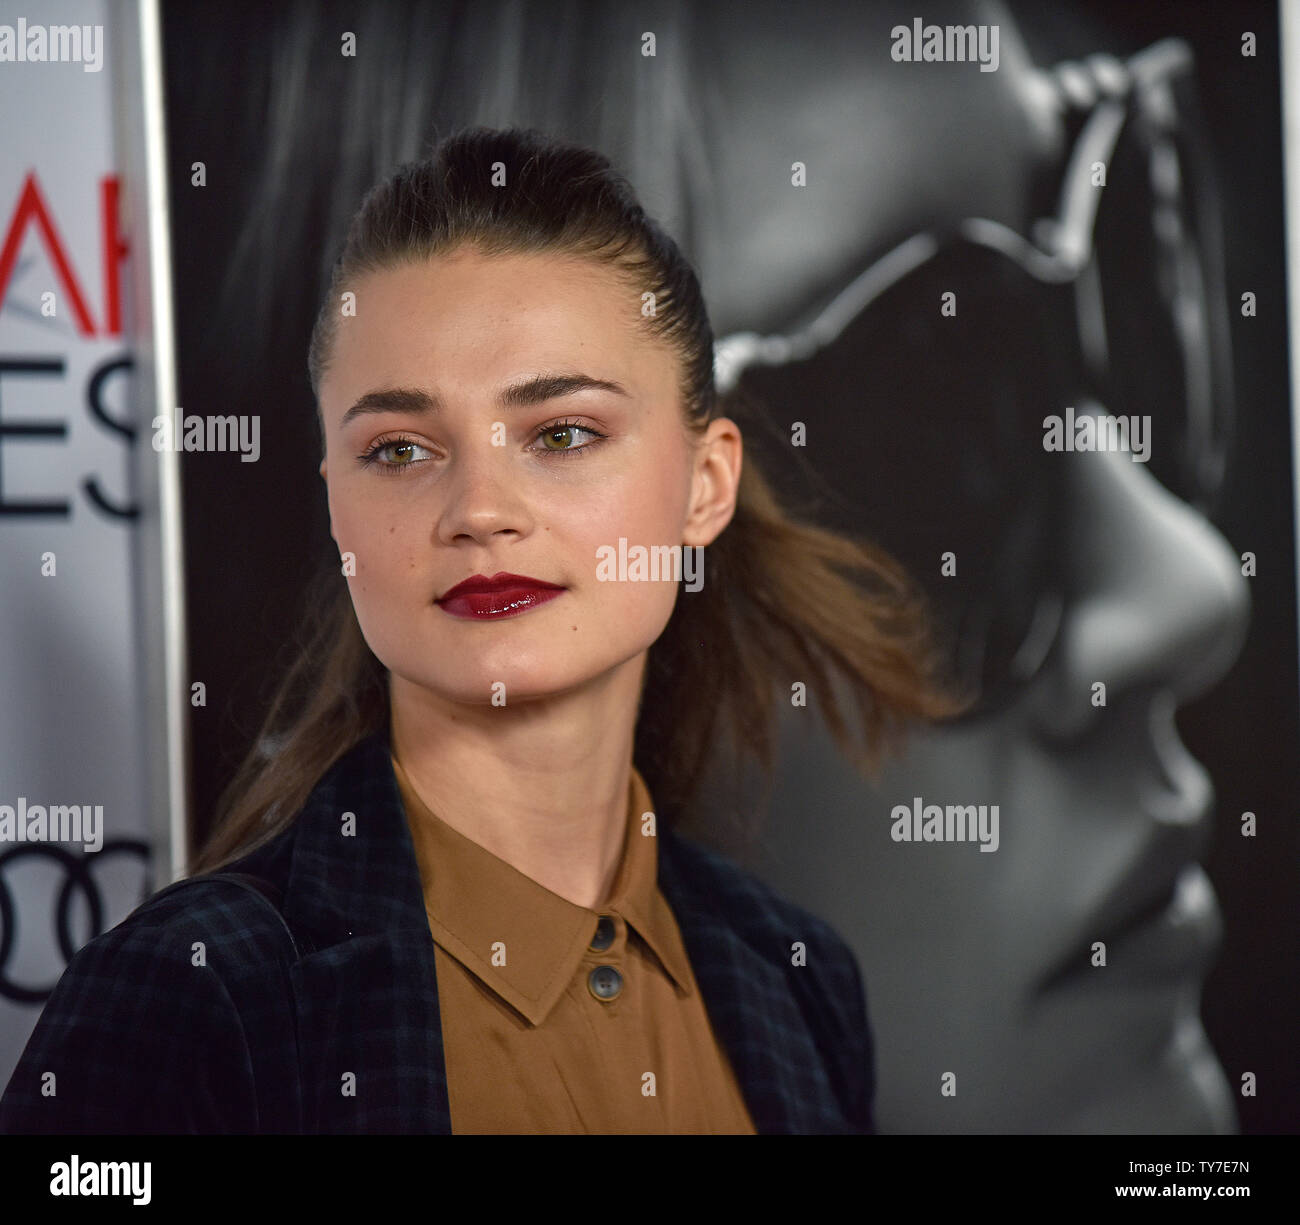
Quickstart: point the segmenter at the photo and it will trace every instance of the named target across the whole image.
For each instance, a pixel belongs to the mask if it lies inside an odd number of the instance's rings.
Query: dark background
[[[352,208],[368,184],[358,156],[343,147],[343,71],[337,33],[362,21],[355,5],[167,4],[163,8],[181,406],[186,414],[260,413],[262,457],[257,464],[230,463],[220,454],[182,453],[190,679],[206,682],[209,705],[192,710],[192,810],[196,840],[210,830],[216,800],[258,732],[277,677],[294,651],[306,585],[323,564],[333,564],[306,359],[323,252],[333,254],[341,237],[331,221],[340,192]],[[1300,1067],[1293,1050],[1300,1023],[1295,971],[1300,962],[1298,702],[1294,506],[1285,301],[1278,20],[1273,4],[1140,4],[1092,1],[1068,11],[1030,3],[1011,4],[1035,59],[1044,64],[1102,49],[1123,56],[1171,33],[1185,37],[1195,49],[1203,107],[1225,189],[1225,246],[1237,392],[1236,442],[1215,522],[1236,549],[1257,554],[1251,633],[1236,667],[1208,696],[1178,712],[1183,739],[1217,783],[1219,827],[1207,866],[1225,914],[1225,941],[1202,1002],[1205,1026],[1234,1085],[1249,1070],[1270,1088],[1236,1102],[1243,1132],[1299,1131]],[[267,200],[263,184],[283,159],[296,167],[288,197]],[[457,71],[454,39],[430,65],[430,78]],[[419,16],[426,5],[383,6],[384,19],[402,23]],[[1236,304],[1246,289],[1258,295],[1258,317],[1243,320]],[[1258,815],[1258,837],[1239,836],[1240,813]],[[1258,35],[1257,57],[1240,55],[1244,30]],[[206,166],[207,186],[190,185],[195,161]]]

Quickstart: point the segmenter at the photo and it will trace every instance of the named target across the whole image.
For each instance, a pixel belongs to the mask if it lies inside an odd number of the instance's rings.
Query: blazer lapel
[[[659,884],[676,918],[711,1022],[728,1054],[756,1129],[763,1135],[849,1130],[800,1007],[777,959],[788,958],[792,936],[755,926],[760,936],[745,930],[744,913],[738,905],[730,914],[715,884],[698,870],[698,853],[669,829],[660,833]],[[761,952],[749,940],[772,944]]]
[[[309,931],[317,947],[293,967],[292,984],[297,1014],[304,1131],[331,1133],[451,1133],[433,941],[425,911],[416,857],[392,769],[387,733],[377,731],[338,760],[312,792],[298,819],[283,909],[291,928]]]

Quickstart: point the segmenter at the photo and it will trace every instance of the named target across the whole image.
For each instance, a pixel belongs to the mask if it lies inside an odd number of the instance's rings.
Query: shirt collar
[[[417,795],[405,771],[393,755],[392,764],[415,849],[430,928],[436,943],[536,1026],[544,1020],[569,985],[595,933],[599,915],[617,913],[644,940],[681,992],[691,991],[690,967],[677,924],[657,882],[658,850],[651,797],[635,765],[630,771],[623,851],[607,903],[598,910],[580,906],[547,889],[437,817]]]

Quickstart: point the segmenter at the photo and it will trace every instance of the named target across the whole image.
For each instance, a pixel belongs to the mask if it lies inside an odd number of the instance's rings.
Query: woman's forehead
[[[674,355],[643,324],[640,295],[608,267],[587,258],[531,255],[415,260],[368,272],[354,283],[355,302],[341,304],[330,362],[321,384],[321,402],[327,421],[338,421],[349,403],[378,385],[419,387],[446,398],[477,399],[525,376],[576,371],[626,386],[633,396],[657,394],[676,377]]]

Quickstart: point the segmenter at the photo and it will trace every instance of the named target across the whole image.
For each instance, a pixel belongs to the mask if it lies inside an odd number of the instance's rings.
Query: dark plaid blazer
[[[449,1133],[451,1129],[432,940],[414,850],[390,759],[387,732],[377,732],[355,746],[325,773],[290,828],[230,868],[272,881],[284,917],[259,893],[230,881],[193,878],[153,896],[116,927],[91,940],[75,955],[50,996],[0,1102],[0,1133]],[[662,827],[659,832],[659,883],[676,917],[714,1029],[729,1056],[759,1133],[872,1132],[873,1051],[862,981],[852,952],[826,923],[786,901],[730,861]],[[342,817],[355,813],[355,836],[342,836]],[[794,944],[804,945],[806,965],[792,964]]]

